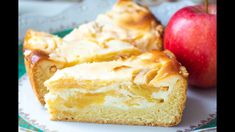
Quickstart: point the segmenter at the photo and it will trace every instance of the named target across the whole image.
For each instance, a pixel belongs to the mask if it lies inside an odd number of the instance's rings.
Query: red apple
[[[216,5],[209,5],[206,12],[206,6],[202,5],[198,5],[196,6],[191,6],[185,7],[176,12],[172,17],[169,22],[165,30],[164,37],[164,48],[169,50],[173,52],[176,56],[179,61],[185,66],[189,73],[189,84],[201,88],[210,88],[216,86],[216,79],[217,75],[216,70],[216,51],[217,53],[216,46]]]

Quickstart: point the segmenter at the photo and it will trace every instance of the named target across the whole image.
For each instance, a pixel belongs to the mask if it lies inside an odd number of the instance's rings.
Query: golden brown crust
[[[161,126],[163,127],[176,126],[180,121],[178,117],[177,119],[175,122],[169,123],[158,123],[160,122],[152,123],[136,122],[121,122],[113,120],[106,121],[102,120],[81,120],[79,119],[77,120],[65,118],[63,119],[50,119],[53,121],[71,121],[75,122],[73,121],[82,122],[91,123],[106,124],[114,124],[125,125],[129,125],[144,126]]]
[[[32,86],[32,88],[37,98],[42,105],[46,104],[45,103],[44,98],[45,93],[47,93],[47,90],[43,83],[45,81],[51,77],[55,71],[55,69],[49,69],[43,67],[47,65],[49,67],[53,66],[58,68],[58,69],[63,67],[64,64],[49,59],[49,51],[45,49],[37,47],[37,46],[33,47],[29,41],[30,39],[38,37],[44,37],[46,36],[51,37],[51,35],[46,33],[40,32],[36,32],[30,29],[26,32],[26,35],[24,41],[23,49],[24,57],[24,61],[27,74],[29,77],[30,82]]]
[[[63,64],[58,62],[53,61],[48,59],[44,56],[41,56],[37,54],[39,52],[32,52],[30,55],[25,57],[24,60],[27,74],[29,77],[30,82],[32,86],[32,88],[36,96],[41,104],[44,105],[45,103],[44,99],[44,95],[47,93],[47,89],[43,84],[43,82],[50,78],[53,74],[56,71],[53,69],[54,70],[48,69],[52,71],[51,72],[46,70],[42,70],[42,66],[46,64],[51,66],[47,66],[49,67],[55,67],[59,69],[63,67]]]
[[[38,90],[39,90],[38,87],[37,82],[33,80],[35,80],[34,73],[34,71],[32,67],[34,67],[30,64],[32,63],[30,62],[25,59],[24,59],[26,71],[28,76],[29,76],[29,78],[32,88],[34,92],[34,93],[41,104],[44,105],[45,103],[44,99],[40,94]]]
[[[33,50],[40,52],[44,52],[41,54],[48,54],[48,55],[52,52],[62,43],[62,39],[56,36],[52,35],[48,33],[43,32],[35,31],[31,29],[28,29],[25,36],[24,41],[24,46],[23,44],[24,50],[30,49],[29,50],[35,51]]]
[[[163,27],[160,22],[151,12],[148,8],[142,5],[140,5],[136,3],[131,0],[119,0],[114,6],[113,8],[108,14],[112,15],[114,23],[125,29],[129,30],[133,30],[137,31],[141,33],[141,32],[144,33],[136,38],[138,39],[142,37],[143,34],[147,35],[146,34],[152,35],[152,37],[149,37],[148,44],[144,46],[143,45],[139,45],[138,42],[134,41],[131,43],[135,46],[143,50],[144,52],[147,48],[147,52],[148,51],[152,49],[162,50]]]
[[[132,0],[119,0],[115,5],[114,7],[123,9],[124,14],[115,14],[118,19],[118,24],[127,28],[129,28],[137,30],[148,30],[153,27],[159,26],[158,29],[159,33],[163,31],[163,28],[159,21],[151,12],[148,8],[133,2]]]

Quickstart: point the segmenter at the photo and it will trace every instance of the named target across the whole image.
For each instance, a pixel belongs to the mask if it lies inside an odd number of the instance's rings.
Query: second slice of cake
[[[96,19],[87,23],[82,24],[64,37],[62,38],[44,32],[40,32],[32,30],[28,30],[25,36],[23,50],[24,48],[24,57],[26,70],[28,75],[33,89],[36,96],[42,105],[45,105],[44,95],[48,92],[43,84],[45,80],[49,79],[57,69],[61,69],[78,64],[92,62],[97,62],[114,60],[139,54],[142,52],[154,50],[162,50],[162,41],[163,27],[160,23],[154,16],[149,9],[130,0],[118,0],[110,10],[104,13],[98,15]]]
[[[163,126],[170,126],[178,124],[181,120],[182,114],[185,104],[186,99],[187,79],[188,74],[185,68],[179,63],[171,52],[167,51],[154,51],[145,53],[138,56],[134,56],[124,60],[120,60],[105,62],[100,62],[79,64],[75,66],[59,70],[48,80],[44,83],[50,92],[45,96],[46,106],[52,120],[61,120],[86,122],[107,123],[140,125]]]

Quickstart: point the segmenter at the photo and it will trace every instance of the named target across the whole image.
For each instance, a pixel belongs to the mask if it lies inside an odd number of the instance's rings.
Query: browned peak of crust
[[[118,0],[116,4],[119,5],[125,4],[127,2],[133,2],[133,0]]]
[[[116,14],[116,23],[119,25],[129,29],[142,30],[148,30],[155,26],[160,25],[160,22],[158,21],[147,7],[140,5],[136,3],[131,0],[120,0],[115,4],[116,5],[112,8],[119,11]]]
[[[49,56],[51,53],[55,52],[55,51],[60,44],[62,43],[62,39],[54,35],[48,33],[35,31],[31,29],[28,29],[26,33],[23,45],[23,53],[26,60],[32,65],[36,64],[38,61],[43,59],[46,60],[51,60]]]
[[[33,38],[38,37],[52,36],[49,34],[44,32],[40,32],[32,30],[33,29],[28,29],[26,32],[24,40],[23,47],[25,49],[32,49],[35,47],[32,47],[30,43],[28,41]]]
[[[170,72],[174,73],[176,71],[184,77],[187,78],[189,74],[184,66],[182,66],[180,62],[178,62],[176,57],[175,56],[172,52],[168,50],[160,51],[156,50],[152,50],[149,55],[145,53],[143,57],[145,59],[147,58],[148,60],[156,62],[160,62],[160,63],[164,61],[164,63],[168,63],[165,66],[166,70],[163,72],[168,73],[166,72],[172,73]]]
[[[23,49],[34,50],[40,50],[44,52],[49,54],[50,53],[54,51],[58,46],[59,45],[62,43],[62,39],[54,35],[48,33],[35,31],[31,29],[30,29],[28,30],[27,30],[24,41],[23,48]]]

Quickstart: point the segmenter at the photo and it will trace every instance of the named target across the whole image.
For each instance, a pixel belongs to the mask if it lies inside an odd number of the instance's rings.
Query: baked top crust
[[[116,3],[111,10],[97,16],[95,20],[85,24],[81,25],[63,38],[51,35],[47,33],[33,31],[32,29],[27,31],[24,43],[25,54],[29,53],[29,50],[39,50],[47,54],[48,58],[52,60],[61,62],[68,63],[68,65],[73,65],[79,63],[87,62],[113,60],[124,56],[128,56],[131,54],[135,55],[145,51],[154,50],[162,50],[162,37],[163,27],[152,14],[148,8],[139,5],[131,1],[127,0],[121,0]]]

